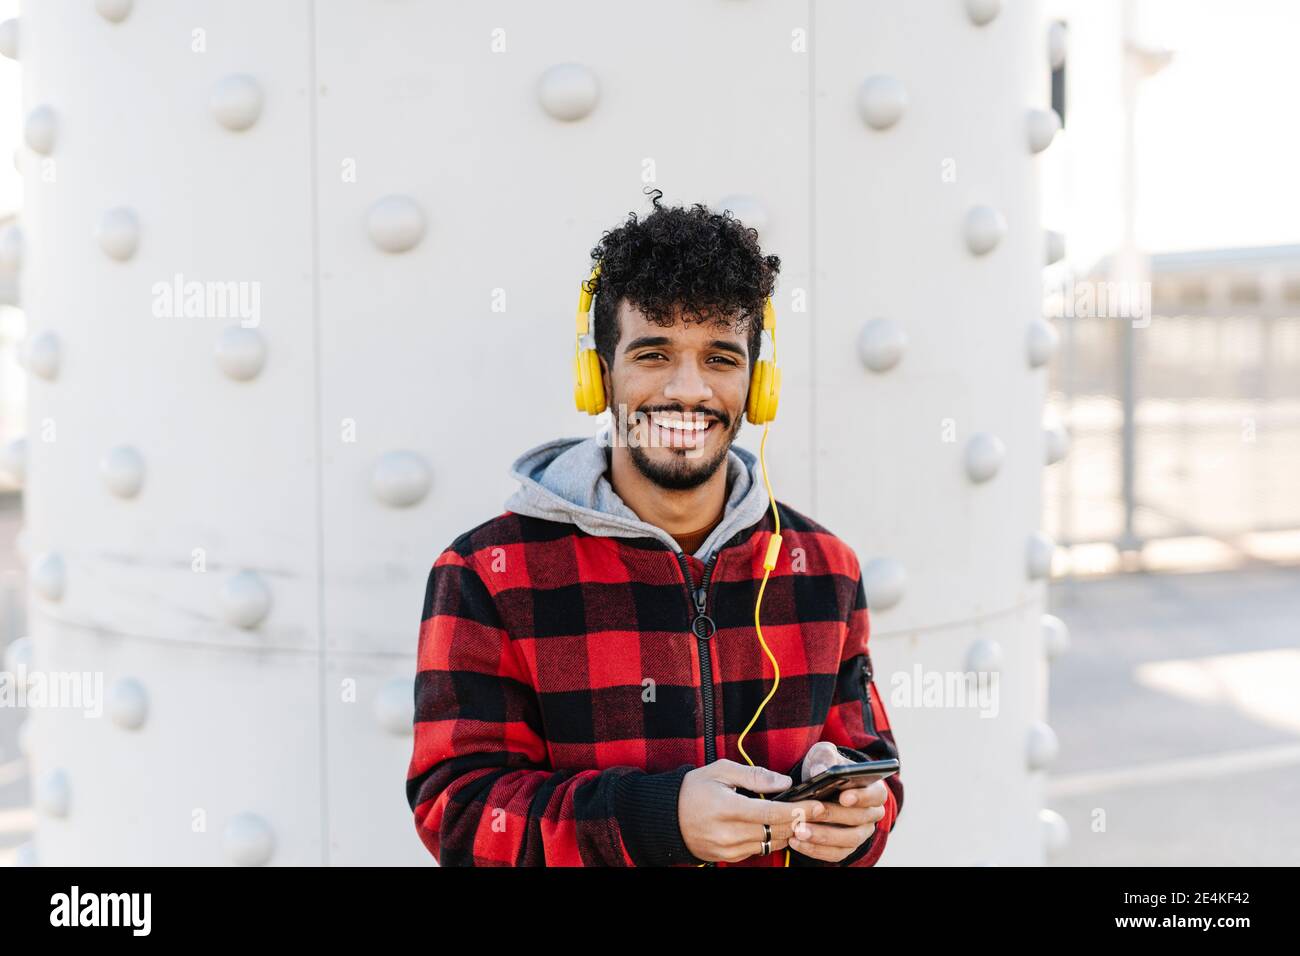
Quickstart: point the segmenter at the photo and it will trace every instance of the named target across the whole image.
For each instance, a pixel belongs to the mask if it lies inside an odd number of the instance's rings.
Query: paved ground
[[[1300,865],[1300,689],[1300,567],[1262,567],[1246,571],[1120,576],[1052,587],[1051,609],[1070,626],[1071,650],[1052,664],[1049,719],[1059,738],[1061,752],[1049,782],[1049,805],[1065,818],[1073,837],[1056,865]],[[1105,832],[1093,832],[1094,810],[1105,811]]]
[[[1300,567],[1261,567],[1250,570],[1193,574],[1137,574],[1053,585],[1049,605],[1070,626],[1071,650],[1051,665],[1050,722],[1059,738],[1061,752],[1049,782],[1049,805],[1065,818],[1073,838],[1053,865],[1300,865],[1300,723]],[[17,847],[29,838],[33,823],[24,764],[16,743],[22,712],[0,706],[0,865],[13,862]],[[21,523],[17,513],[0,501],[0,629],[5,621],[5,583],[16,587],[18,562],[12,543]],[[1104,811],[1104,830],[1093,830],[1099,811]]]

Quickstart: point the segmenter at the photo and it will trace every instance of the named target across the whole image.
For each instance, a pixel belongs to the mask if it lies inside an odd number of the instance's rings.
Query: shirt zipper
[[[721,552],[720,547],[710,558],[706,565],[701,586],[695,589],[685,552],[675,552],[685,577],[688,599],[693,602],[696,612],[691,621],[691,629],[697,639],[700,660],[701,688],[705,733],[705,765],[716,761],[716,749],[710,641],[717,628],[715,622],[706,613],[709,583],[714,566]],[[715,863],[709,862],[705,866],[714,867]]]
[[[708,559],[700,588],[695,587],[687,559],[683,551],[676,554],[685,576],[688,597],[693,603],[696,612],[691,621],[691,631],[696,636],[700,658],[701,690],[704,714],[705,734],[705,763],[713,763],[716,759],[716,750],[710,640],[717,630],[715,621],[706,614],[709,584],[713,569],[721,553],[721,548]]]
[[[870,690],[873,673],[869,655],[864,653],[862,677],[864,708],[864,722],[869,733],[873,736],[878,736],[875,729],[873,712],[871,708],[871,697]]]

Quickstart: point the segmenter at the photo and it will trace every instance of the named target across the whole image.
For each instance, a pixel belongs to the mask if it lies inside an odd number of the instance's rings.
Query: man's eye
[[[642,353],[637,356],[637,361],[647,360],[657,358],[665,358],[664,354],[657,352],[651,352],[649,353]],[[739,363],[725,356],[712,356],[709,361],[718,360],[731,367],[739,367]]]

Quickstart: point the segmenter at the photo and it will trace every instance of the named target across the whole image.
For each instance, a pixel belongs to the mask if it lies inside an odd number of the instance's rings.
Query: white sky
[[[1300,242],[1300,31],[1300,3],[1295,0],[1144,0],[1141,25],[1151,42],[1174,50],[1174,59],[1162,72],[1144,81],[1138,102],[1138,241],[1152,250]]]

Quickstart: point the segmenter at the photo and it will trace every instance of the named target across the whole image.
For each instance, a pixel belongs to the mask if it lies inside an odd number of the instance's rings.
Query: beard
[[[710,479],[727,459],[730,448],[734,442],[743,421],[743,417],[738,417],[734,427],[725,435],[718,451],[711,459],[705,460],[687,455],[686,450],[668,449],[670,456],[667,461],[649,458],[645,449],[636,444],[629,444],[628,451],[632,462],[642,475],[660,487],[670,490],[688,490],[698,487]]]

